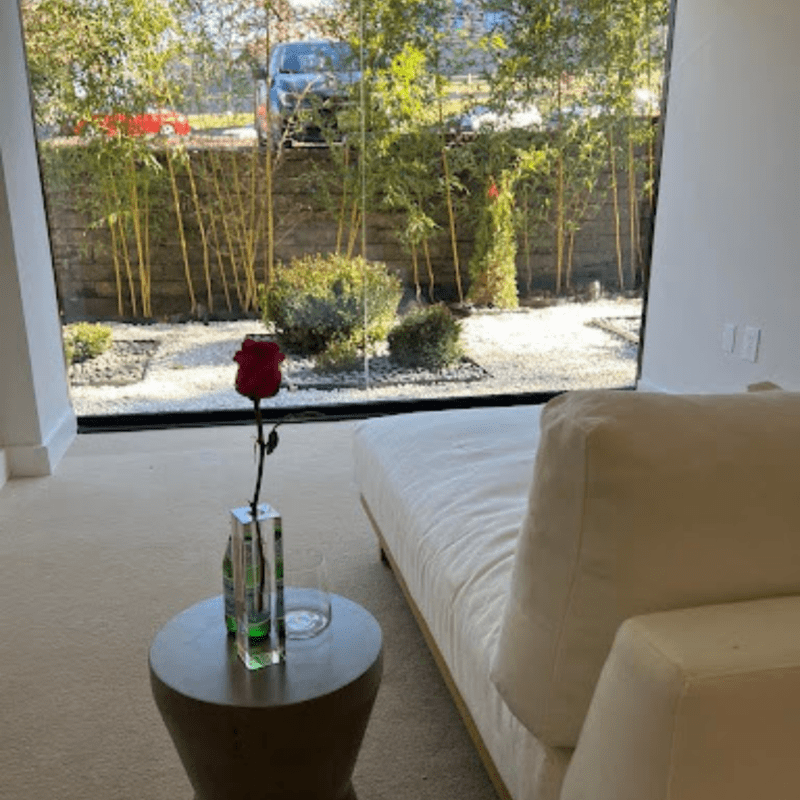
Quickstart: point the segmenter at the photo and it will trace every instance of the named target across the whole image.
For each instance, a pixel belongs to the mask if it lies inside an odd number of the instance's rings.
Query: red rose
[[[250,339],[245,339],[240,350],[235,354],[234,359],[239,365],[235,384],[237,392],[253,400],[262,399],[274,396],[278,392],[282,377],[279,364],[285,357],[276,343],[270,342],[263,342]]]

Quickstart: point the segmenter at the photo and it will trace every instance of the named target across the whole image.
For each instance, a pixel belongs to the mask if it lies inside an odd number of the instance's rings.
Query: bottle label
[[[259,576],[258,566],[252,563],[248,557],[246,568],[246,581],[245,598],[249,614],[249,633],[251,638],[261,638],[269,634],[270,626],[269,590],[265,591],[267,595],[263,598],[264,606],[263,610],[253,611],[257,606],[257,584]],[[222,565],[224,613],[226,626],[229,632],[234,633],[237,627],[235,600],[235,590],[233,574],[233,565],[231,557],[231,543],[229,539]],[[269,574],[269,565],[267,561],[267,574]]]

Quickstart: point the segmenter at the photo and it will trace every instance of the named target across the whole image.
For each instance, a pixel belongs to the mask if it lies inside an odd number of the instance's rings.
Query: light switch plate
[[[755,327],[748,326],[744,328],[744,333],[742,339],[741,355],[742,359],[754,362],[757,360],[760,335],[760,329]]]
[[[727,323],[723,326],[722,339],[722,350],[726,353],[733,353],[735,349],[736,331],[736,325],[732,323]]]

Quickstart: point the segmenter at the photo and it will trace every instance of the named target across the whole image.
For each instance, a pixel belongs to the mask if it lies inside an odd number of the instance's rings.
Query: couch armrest
[[[670,611],[629,618],[621,625],[604,666],[562,788],[561,800],[753,800],[780,800],[800,796],[800,770],[797,766],[800,737],[800,597],[794,596]]]

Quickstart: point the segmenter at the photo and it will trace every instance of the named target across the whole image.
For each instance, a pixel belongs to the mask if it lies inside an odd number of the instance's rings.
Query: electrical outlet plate
[[[760,335],[760,329],[755,327],[747,326],[744,330],[742,341],[741,355],[742,359],[754,362],[757,360]]]

